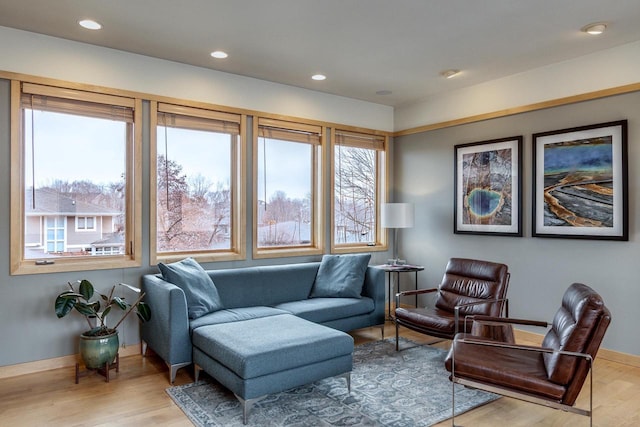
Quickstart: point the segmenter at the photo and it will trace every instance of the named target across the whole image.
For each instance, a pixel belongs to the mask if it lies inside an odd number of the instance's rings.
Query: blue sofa
[[[152,307],[153,313],[151,320],[142,324],[143,355],[148,346],[169,365],[169,379],[172,384],[178,369],[190,365],[193,361],[192,333],[198,328],[206,326],[286,314],[292,314],[306,320],[344,332],[372,326],[384,326],[385,286],[384,271],[370,266],[366,268],[362,290],[360,298],[324,297],[310,297],[321,262],[253,267],[205,271],[215,284],[223,308],[193,319],[189,318],[185,292],[179,287],[163,279],[161,275],[145,275],[142,279],[142,289],[145,293],[145,301]]]

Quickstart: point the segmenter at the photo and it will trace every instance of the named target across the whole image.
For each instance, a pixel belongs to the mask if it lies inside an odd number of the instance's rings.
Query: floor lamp
[[[394,233],[393,244],[393,256],[392,265],[404,264],[405,262],[399,259],[398,252],[398,247],[397,230],[400,228],[410,228],[414,226],[414,207],[412,203],[383,203],[381,207],[381,227],[386,228],[393,229]]]

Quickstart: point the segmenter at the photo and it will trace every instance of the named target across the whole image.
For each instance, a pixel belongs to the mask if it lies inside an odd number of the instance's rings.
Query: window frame
[[[285,120],[264,115],[257,115],[253,117],[252,129],[253,145],[252,143],[253,163],[252,168],[253,188],[252,201],[253,209],[252,232],[252,253],[254,259],[275,258],[314,255],[322,254],[324,250],[324,237],[325,231],[324,212],[324,198],[325,166],[323,168],[326,143],[326,132],[322,125],[315,122],[298,119]],[[311,187],[311,204],[312,208],[310,234],[311,240],[310,245],[300,246],[274,247],[258,247],[258,211],[259,207],[258,198],[258,171],[260,127],[266,127],[275,130],[279,129],[285,132],[298,132],[317,133],[319,137],[319,143],[315,144],[312,150],[311,173],[312,178]]]
[[[165,263],[178,261],[188,256],[193,258],[199,262],[212,262],[242,260],[246,259],[246,233],[244,225],[246,221],[245,195],[246,191],[246,132],[247,114],[228,111],[201,103],[193,103],[181,100],[165,100],[161,102],[153,100],[150,103],[150,171],[149,175],[150,203],[149,223],[150,233],[150,264],[155,265],[161,262]],[[158,115],[163,108],[176,114],[198,118],[209,118],[214,119],[233,115],[238,117],[239,123],[239,139],[231,148],[232,153],[231,176],[231,220],[230,231],[231,237],[230,248],[226,250],[207,250],[181,251],[158,253],[157,240],[157,202],[158,198],[157,189],[157,171]]]
[[[94,86],[88,87],[81,84],[68,85],[46,80],[11,80],[11,188],[10,275],[18,275],[138,267],[142,265],[141,254],[142,239],[141,230],[141,215],[142,149],[142,100],[121,91],[104,89],[97,90]],[[67,100],[128,107],[133,109],[132,124],[129,128],[125,151],[125,181],[126,195],[124,216],[126,225],[125,242],[125,254],[98,257],[92,256],[78,256],[49,259],[45,258],[25,259],[25,229],[26,223],[25,210],[25,162],[21,98],[24,85],[44,96],[50,96]]]
[[[387,251],[389,242],[386,230],[380,226],[380,206],[388,200],[388,191],[387,187],[389,168],[389,152],[390,138],[386,133],[358,128],[342,127],[335,127],[331,129],[330,148],[330,174],[331,178],[330,191],[330,253],[357,253],[362,252]],[[376,168],[377,174],[375,186],[376,198],[375,204],[376,208],[375,242],[337,243],[335,238],[336,216],[335,212],[336,206],[336,180],[337,166],[335,162],[335,157],[339,146],[338,139],[340,132],[349,137],[350,135],[354,139],[362,139],[359,143],[345,144],[349,146],[359,148],[376,149]],[[382,143],[382,149],[374,148]]]

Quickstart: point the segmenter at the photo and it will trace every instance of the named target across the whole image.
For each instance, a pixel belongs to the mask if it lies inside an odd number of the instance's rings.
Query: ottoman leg
[[[194,364],[194,378],[195,382],[198,382],[200,373],[203,369],[198,364]]]
[[[349,395],[351,392],[351,372],[347,372],[341,375],[346,379],[348,391]]]
[[[247,425],[249,413],[250,412],[253,405],[259,398],[251,399],[246,399],[246,400],[234,393],[235,397],[238,399],[242,406],[243,410],[243,424]]]

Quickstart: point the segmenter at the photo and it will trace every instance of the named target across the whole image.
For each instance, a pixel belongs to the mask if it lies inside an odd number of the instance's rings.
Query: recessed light
[[[602,22],[596,22],[598,23],[593,23],[586,25],[585,26],[581,28],[581,31],[585,32],[591,35],[599,35],[605,32],[606,28],[607,28],[607,24]]]
[[[449,69],[441,72],[440,75],[448,79],[449,79],[460,74],[460,70],[453,69]]]
[[[392,91],[390,90],[378,90],[377,92],[376,90],[376,95],[382,95],[380,96],[391,95],[392,93]]]
[[[326,79],[326,76],[322,74],[316,74],[311,77],[312,79],[317,81],[321,81]]]
[[[226,52],[217,50],[211,53],[211,56],[217,59],[224,59],[228,57],[228,55]]]
[[[78,24],[84,28],[92,30],[98,30],[102,28],[102,25],[96,21],[89,19],[79,20]]]

